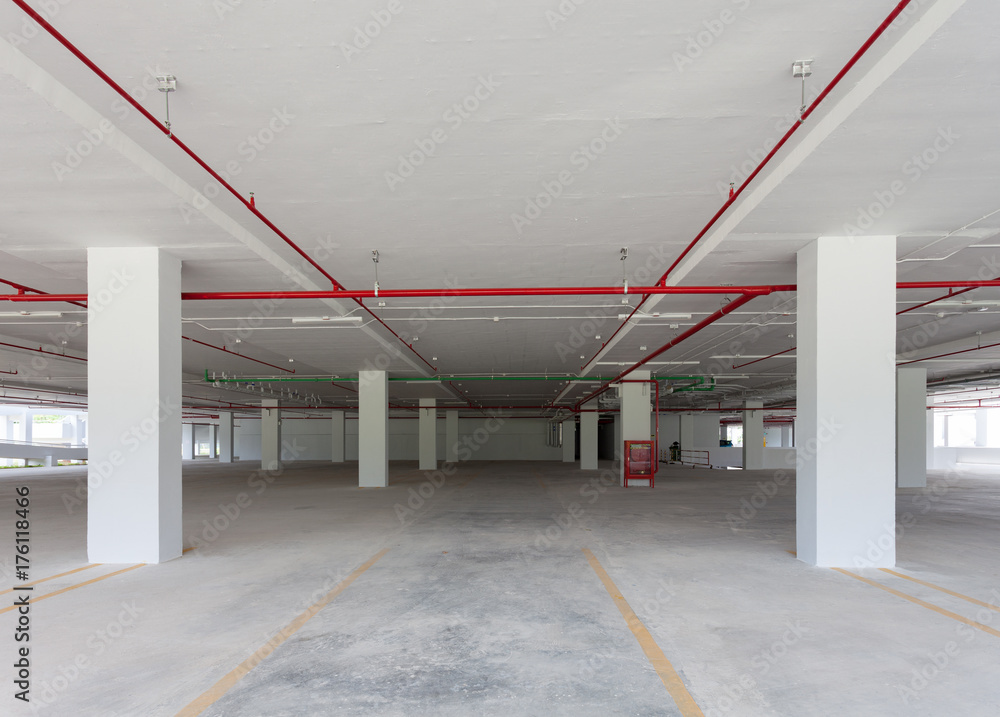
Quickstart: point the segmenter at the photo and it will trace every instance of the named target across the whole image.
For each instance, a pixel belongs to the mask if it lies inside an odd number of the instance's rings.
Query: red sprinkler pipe
[[[374,290],[326,292],[219,292],[197,293],[191,292],[182,294],[182,300],[240,300],[328,298],[346,297],[360,299],[389,298],[474,297],[502,297],[624,295],[623,287],[544,287],[394,290],[381,290],[376,294]],[[747,286],[733,287],[699,286],[677,287],[642,287],[629,291],[636,294],[719,295],[745,294],[764,295],[779,291],[795,291],[795,285],[776,286]]]
[[[739,413],[747,410],[742,407],[728,408],[709,408],[711,407],[695,408],[663,408],[662,411],[667,412],[690,413],[714,412],[729,413]],[[773,408],[765,407],[762,409],[750,409],[753,410],[762,410],[766,412],[777,411],[793,411],[798,410],[794,407]]]
[[[947,299],[972,291],[975,287],[966,288],[956,292],[950,290],[947,295],[924,302],[898,312],[897,311],[897,316],[902,315]]]
[[[792,348],[746,363],[732,366],[732,369],[736,369],[751,365],[779,356],[783,355],[795,350],[798,347],[792,347]]]
[[[536,287],[530,288],[421,289],[413,290],[379,290],[377,298],[476,297],[504,297],[620,295],[624,293],[622,287]],[[335,298],[368,299],[377,297],[373,290],[339,290],[335,291],[252,291],[230,292],[183,292],[180,297],[185,301],[212,301],[328,299]],[[665,287],[655,286],[638,288],[634,293],[643,293],[673,295],[742,295],[761,296],[784,291],[795,291],[794,285],[720,287],[710,286]],[[87,294],[45,294],[34,296],[3,294],[0,299],[18,303],[71,301],[78,300],[86,301]]]
[[[956,351],[909,361],[898,363],[895,365],[898,367],[930,360],[940,358],[979,351],[1000,346],[1000,343],[995,343],[989,345],[976,347],[964,350]]]
[[[191,158],[291,248],[329,281],[335,289],[343,289],[342,285],[338,282],[257,208],[254,200],[245,198],[203,159],[174,134],[172,130],[161,123],[105,72],[23,0],[11,0],[94,73]],[[374,318],[433,370],[437,369],[428,362],[381,319],[366,308],[362,307]]]
[[[17,290],[18,295],[24,295],[28,292],[41,295],[45,295],[47,293],[15,282],[0,278],[0,282],[9,286]],[[73,301],[67,303],[73,303],[82,308],[86,308],[86,304]]]
[[[954,288],[959,287],[968,287],[969,290],[977,288],[1000,286],[1000,279],[992,280],[966,281],[935,281],[913,282],[901,282],[897,284],[897,288],[902,289]],[[946,299],[956,294],[951,294],[938,300]]]
[[[579,408],[583,404],[604,392],[614,383],[619,381],[630,373],[656,357],[687,339],[718,320],[752,300],[760,294],[744,294],[727,304],[717,311],[691,328],[665,344],[622,372],[616,377],[606,383],[597,390],[575,404],[575,408]]]
[[[685,257],[704,237],[723,215],[742,194],[750,184],[771,161],[778,152],[799,129],[805,121],[840,83],[889,27],[913,0],[902,0],[855,53],[825,88],[802,114],[800,119],[788,130],[752,172],[732,194],[705,226],[683,251],[656,283],[661,285]]]
[[[88,403],[83,403],[60,400],[38,399],[34,399],[19,397],[6,397],[2,400],[6,402],[13,401],[18,401],[19,403],[8,405],[22,405],[41,404],[48,405],[71,406],[82,406],[86,407]]]
[[[52,301],[53,295],[22,285],[0,278],[0,282],[16,288],[19,292],[24,291],[36,292],[39,296],[31,296],[27,294],[17,294],[20,296],[29,296],[29,300],[37,300]],[[224,347],[218,347],[183,335],[182,338],[202,345],[229,353],[233,355],[237,355],[252,361],[286,372],[295,373],[295,371],[277,366],[229,351]],[[86,309],[86,304],[75,301],[70,301],[67,303],[73,303]],[[69,356],[65,358],[72,358],[78,360],[85,361],[88,359]],[[39,349],[37,350],[42,353],[51,353],[43,351]],[[52,355],[59,356],[65,355],[53,353]],[[13,346],[10,343],[4,345]],[[84,295],[84,302],[86,299],[86,295]],[[25,349],[29,351],[35,349]],[[11,372],[2,372],[6,374]]]
[[[285,368],[243,355],[237,353],[229,350],[225,346],[220,347],[195,339],[185,336],[181,338],[203,346],[224,352],[230,355],[235,356],[285,372],[294,374],[295,370]]]
[[[785,134],[736,190],[731,185],[728,199],[703,228],[687,246],[656,283],[662,285],[677,266],[704,237],[725,213],[740,197],[749,185],[772,160],[778,152],[798,130],[802,124],[828,96],[887,29],[902,13],[912,0],[902,0],[878,27],[807,109],[802,114],[799,120]],[[619,333],[631,316],[612,333],[612,338]],[[632,315],[646,302],[648,296],[643,296]],[[581,369],[590,364],[595,358],[591,357]]]
[[[126,101],[215,179],[222,186],[264,223],[289,246],[315,268],[336,287],[341,286],[338,282],[255,207],[253,203],[246,199],[209,165],[182,141],[167,127],[158,120],[85,54],[50,24],[24,0],[11,0],[20,8]]]
[[[230,301],[275,299],[284,300],[349,299],[392,298],[475,297],[593,296],[624,295],[623,287],[557,287],[438,289],[379,290],[377,296],[374,290],[294,291],[183,292],[180,297],[185,301]],[[795,284],[778,285],[708,286],[651,286],[630,288],[630,293],[648,295],[726,295],[763,296],[778,292],[792,292],[798,290]],[[945,287],[962,287],[975,288],[1000,287],[1000,279],[984,281],[968,281],[900,282],[895,285],[898,290],[914,290]],[[87,294],[0,294],[0,299],[16,303],[40,303],[86,301]]]
[[[38,349],[8,343],[4,342],[0,342],[0,346],[8,347],[16,349],[49,355],[60,358],[75,360],[84,362],[88,359],[53,352],[44,350],[39,347]]]

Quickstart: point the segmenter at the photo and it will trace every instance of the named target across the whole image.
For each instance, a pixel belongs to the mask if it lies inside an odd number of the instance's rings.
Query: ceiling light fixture
[[[59,312],[45,311],[36,311],[34,312],[24,311],[18,312],[4,312],[0,313],[0,317],[6,318],[21,317],[46,318],[59,318],[63,317],[63,313]]]
[[[295,317],[290,320],[294,324],[321,323],[340,324],[359,324],[363,321],[363,317],[359,316],[324,316],[320,317]]]
[[[647,319],[658,319],[690,320],[693,316],[690,314],[668,313],[654,313],[650,314],[644,313],[636,313],[632,318],[636,320]],[[619,320],[624,320],[629,318],[629,314],[619,314],[618,316]]]

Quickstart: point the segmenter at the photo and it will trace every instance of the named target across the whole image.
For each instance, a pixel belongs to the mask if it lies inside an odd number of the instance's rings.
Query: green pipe
[[[708,378],[709,384],[705,386],[706,379],[703,377],[688,377],[696,380],[697,383],[674,390],[673,393],[688,392],[709,392],[714,391],[715,385],[715,378]]]

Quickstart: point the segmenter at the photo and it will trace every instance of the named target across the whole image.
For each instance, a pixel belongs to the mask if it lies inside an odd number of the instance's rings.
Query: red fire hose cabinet
[[[629,486],[629,480],[642,480],[647,481],[650,488],[654,487],[654,480],[656,465],[653,441],[625,441],[625,462],[624,469],[625,487]]]

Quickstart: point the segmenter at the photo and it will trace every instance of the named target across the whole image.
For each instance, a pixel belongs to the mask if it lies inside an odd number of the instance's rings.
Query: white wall
[[[764,465],[765,469],[774,470],[783,469],[787,470],[796,468],[796,448],[764,448]]]
[[[705,447],[694,450],[708,450],[710,464],[715,468],[728,467],[742,467],[742,447],[717,447],[711,448]],[[796,452],[795,448],[764,448],[764,468],[769,470],[788,469],[795,469]]]
[[[935,447],[935,460],[933,468],[942,469],[954,467],[958,463],[982,465],[992,465],[1000,467],[1000,448],[978,447],[948,448],[942,447]]]
[[[704,448],[709,449],[718,448],[720,440],[720,420],[717,414],[694,414],[694,448],[699,449]]]
[[[715,467],[742,467],[742,447],[717,447],[709,450],[711,464]]]
[[[489,419],[463,418],[459,420],[459,443],[468,438],[464,452],[460,446],[460,456],[471,452],[471,460],[562,460],[562,448],[546,446],[547,421],[543,419],[499,419],[499,428],[491,432],[485,428]],[[330,421],[326,420],[306,420],[282,419],[282,437],[285,444],[282,460],[329,460],[331,455]],[[389,460],[419,460],[418,420],[389,418]],[[260,420],[238,419],[235,428],[236,453],[240,460],[260,460]],[[358,461],[358,420],[347,417],[345,435],[345,458],[349,461]],[[445,456],[445,420],[442,415],[437,421],[438,456]],[[490,428],[496,427],[498,423],[489,423]],[[295,445],[296,449],[290,449],[287,444]]]
[[[717,415],[700,413],[693,415],[693,426],[694,440],[692,446],[684,446],[685,449],[705,450],[719,447],[720,433],[720,421]],[[681,412],[660,413],[660,433],[659,440],[661,448],[668,448],[674,441],[680,441],[680,430]]]

